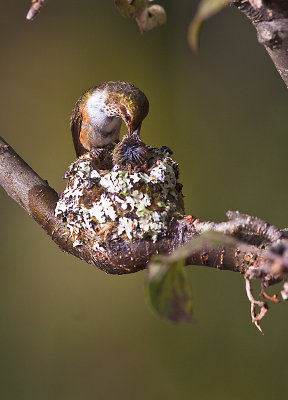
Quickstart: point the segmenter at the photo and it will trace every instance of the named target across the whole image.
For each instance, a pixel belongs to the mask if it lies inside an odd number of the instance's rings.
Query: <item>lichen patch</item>
[[[55,211],[55,215],[68,225],[75,246],[86,244],[97,250],[105,250],[107,241],[121,238],[130,241],[141,239],[151,240],[155,242],[166,235],[168,231],[169,223],[174,219],[183,216],[183,197],[181,191],[175,189],[179,173],[178,166],[167,151],[146,146],[147,154],[147,160],[145,169],[123,170],[117,165],[111,165],[110,169],[101,169],[101,165],[95,163],[95,156],[91,153],[87,153],[77,159],[69,168],[65,175],[68,180],[66,188],[59,198]],[[108,153],[112,156],[113,149]]]

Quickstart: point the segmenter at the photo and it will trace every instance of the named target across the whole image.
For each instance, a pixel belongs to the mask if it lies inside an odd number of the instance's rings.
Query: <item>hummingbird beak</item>
[[[133,128],[131,123],[128,123],[127,126],[129,136],[131,136],[133,133]]]
[[[132,137],[132,134],[134,138],[140,140],[140,133],[142,122],[141,122],[133,132],[133,129],[131,129],[129,133]]]

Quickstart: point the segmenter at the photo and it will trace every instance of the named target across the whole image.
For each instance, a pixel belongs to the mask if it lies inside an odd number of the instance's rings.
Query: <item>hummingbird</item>
[[[122,119],[125,123],[128,131],[128,136],[140,141],[140,131],[142,122],[147,115],[149,110],[149,103],[144,93],[129,82],[115,81],[117,82],[109,81],[90,88],[83,93],[76,103],[71,115],[70,124],[73,141],[77,157],[89,151],[93,151],[97,155],[99,150],[105,146],[118,140],[119,138]]]
[[[146,169],[147,159],[147,149],[145,144],[141,140],[137,134],[133,133],[132,135],[128,135],[124,136],[120,142],[115,146],[113,154],[113,164],[121,167],[121,169],[136,170],[140,167],[144,173]]]

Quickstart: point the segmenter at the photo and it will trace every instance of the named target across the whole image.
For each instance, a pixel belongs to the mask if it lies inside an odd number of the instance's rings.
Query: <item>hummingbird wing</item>
[[[72,137],[76,154],[77,156],[78,157],[85,153],[85,150],[80,141],[80,135],[82,123],[82,114],[79,107],[79,102],[77,102],[72,112],[70,120],[70,126],[72,134]]]

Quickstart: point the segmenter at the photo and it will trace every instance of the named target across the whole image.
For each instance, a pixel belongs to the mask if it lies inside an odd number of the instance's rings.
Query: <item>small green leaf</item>
[[[231,236],[222,234],[217,232],[209,231],[198,236],[192,239],[184,245],[178,248],[170,256],[160,256],[154,257],[148,266],[148,281],[146,287],[148,301],[152,307],[160,316],[165,318],[174,323],[185,322],[193,322],[193,314],[192,310],[193,306],[192,292],[185,268],[187,258],[197,251],[203,251],[206,249],[218,247],[231,246],[235,244],[235,240]]]
[[[163,257],[159,257],[151,262],[148,268],[148,281],[147,286],[148,300],[152,307],[160,316],[165,318],[174,323],[187,322],[193,322],[193,306],[192,293],[190,285],[184,265],[184,261],[182,260],[169,263],[170,262],[165,263],[165,258],[168,262],[168,258]]]
[[[191,22],[188,29],[188,41],[193,50],[197,52],[199,48],[199,38],[201,29],[204,21],[211,17],[217,13],[223,8],[228,5],[229,0],[201,0],[200,4],[199,4],[197,12],[195,16]]]

